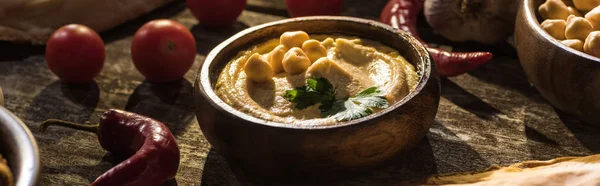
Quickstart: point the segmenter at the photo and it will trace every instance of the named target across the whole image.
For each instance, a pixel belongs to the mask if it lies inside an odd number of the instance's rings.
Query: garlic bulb
[[[426,19],[435,32],[453,41],[473,41],[488,44],[493,44],[503,41],[514,31],[514,27],[519,0],[426,0],[424,11]]]

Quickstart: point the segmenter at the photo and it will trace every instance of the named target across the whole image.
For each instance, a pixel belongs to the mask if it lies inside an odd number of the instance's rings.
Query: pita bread
[[[107,30],[134,18],[147,13],[157,8],[172,2],[174,0],[0,0],[0,40],[22,42],[30,42],[36,44],[44,44],[52,33],[58,28],[66,24],[75,23],[82,24],[90,27],[99,32]]]
[[[595,185],[600,185],[600,154],[584,157],[566,157],[545,161],[528,161],[501,168],[502,167],[493,167],[481,172],[467,173],[462,173],[434,176],[421,180],[400,184],[403,185],[453,185],[457,186],[461,185],[468,186],[511,186],[515,185],[526,186],[560,186],[567,185],[572,186]]]

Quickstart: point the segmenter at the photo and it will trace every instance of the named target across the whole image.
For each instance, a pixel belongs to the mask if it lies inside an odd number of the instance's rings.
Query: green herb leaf
[[[383,109],[388,107],[388,103],[385,97],[383,97],[381,91],[374,87],[366,89],[355,96],[344,100],[338,100],[333,103],[331,109],[324,111],[322,109],[322,117],[333,117],[339,121],[345,121],[352,120],[364,117],[369,115],[373,113],[372,109],[376,108]]]
[[[287,90],[284,97],[295,104],[297,109],[304,109],[313,105],[320,103],[319,109],[323,117],[333,117],[339,121],[346,121],[361,118],[369,115],[373,113],[373,109],[377,108],[381,109],[389,107],[388,106],[387,98],[383,97],[382,92],[375,87],[372,87],[364,90],[355,96],[344,100],[335,100],[335,96],[336,92],[331,83],[326,78],[308,78],[306,86],[298,87],[293,90]]]
[[[324,78],[308,78],[306,86],[298,87],[293,90],[287,90],[284,96],[285,98],[294,103],[296,103],[296,109],[304,109],[310,106],[314,105],[318,103],[322,103],[319,109],[328,109],[325,107],[331,107],[331,104],[335,98],[335,91],[332,84],[328,80]]]

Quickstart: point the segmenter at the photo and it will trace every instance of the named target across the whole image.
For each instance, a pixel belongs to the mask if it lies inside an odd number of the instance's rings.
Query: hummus
[[[283,97],[287,90],[292,90],[297,87],[306,86],[306,78],[317,77],[325,78],[335,87],[336,99],[343,99],[353,96],[370,87],[377,87],[391,105],[399,101],[415,88],[419,78],[414,67],[395,50],[391,48],[370,40],[338,35],[315,35],[300,37],[299,41],[289,41],[285,34],[279,39],[273,39],[252,47],[248,50],[241,52],[224,67],[215,86],[215,92],[223,101],[238,110],[260,119],[267,121],[298,125],[332,125],[338,121],[332,117],[323,118],[317,104],[304,109],[296,109],[295,104]]]

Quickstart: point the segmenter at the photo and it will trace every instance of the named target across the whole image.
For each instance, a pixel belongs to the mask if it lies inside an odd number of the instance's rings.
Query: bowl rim
[[[593,56],[582,51],[579,51],[569,47],[561,43],[560,40],[556,39],[549,34],[544,30],[542,28],[539,21],[537,15],[536,17],[537,9],[535,6],[535,0],[523,0],[522,3],[523,9],[525,16],[525,20],[528,25],[533,25],[532,28],[545,39],[554,45],[562,49],[572,53],[576,54],[589,60],[594,61],[600,63],[600,58]]]
[[[328,129],[339,128],[358,124],[381,116],[387,114],[403,105],[417,95],[422,92],[431,77],[434,70],[434,66],[432,58],[423,44],[409,34],[401,30],[395,29],[388,25],[376,21],[360,18],[341,16],[308,16],[304,17],[292,18],[266,23],[248,28],[234,35],[215,47],[207,56],[196,79],[200,86],[196,87],[196,90],[200,89],[200,92],[212,106],[231,115],[254,124],[262,125],[272,127],[294,129]],[[258,118],[238,110],[226,103],[216,95],[210,81],[210,66],[218,54],[232,42],[249,34],[268,27],[276,26],[288,23],[306,21],[320,21],[318,20],[338,21],[355,22],[373,28],[381,29],[390,33],[399,35],[398,38],[408,40],[412,48],[420,58],[415,65],[422,65],[423,68],[416,87],[407,95],[402,99],[385,109],[362,118],[348,121],[344,121],[336,124],[328,125],[312,125],[283,123],[270,121]]]
[[[0,106],[0,123],[4,123],[7,130],[16,135],[9,135],[16,143],[16,145],[19,149],[19,153],[21,160],[19,172],[14,176],[15,186],[33,186],[37,184],[40,174],[41,165],[38,147],[34,137],[31,132],[25,124],[17,117],[11,112],[4,107]]]

